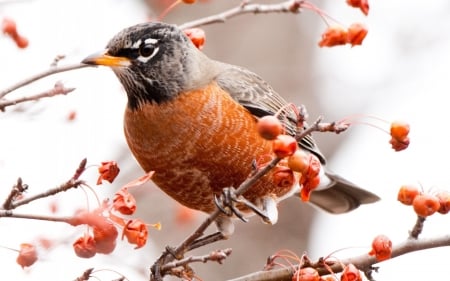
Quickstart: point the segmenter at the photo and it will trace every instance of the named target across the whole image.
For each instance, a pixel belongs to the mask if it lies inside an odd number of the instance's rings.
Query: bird
[[[139,164],[145,172],[155,171],[151,180],[168,195],[186,207],[208,213],[215,212],[218,198],[226,188],[236,188],[253,173],[255,161],[271,154],[272,148],[271,141],[260,136],[257,131],[258,120],[265,116],[278,114],[287,134],[294,136],[297,129],[296,112],[266,81],[256,74],[244,68],[212,59],[196,47],[178,26],[161,22],[146,22],[127,27],[115,35],[103,50],[87,57],[81,62],[88,65],[110,67],[122,85],[127,95],[124,118],[124,134],[130,150]],[[298,141],[300,148],[316,156],[321,162],[320,186],[311,194],[310,203],[330,213],[337,214],[352,211],[361,205],[378,201],[379,197],[373,193],[361,188],[326,168],[326,160],[310,134]],[[299,192],[299,184],[279,187],[274,184],[273,173],[269,172],[242,196],[265,214],[264,221],[274,224],[278,218],[277,203]],[[233,220],[226,215],[221,215],[216,220],[219,231],[228,236],[234,232]],[[241,206],[244,215],[250,216],[252,211]]]

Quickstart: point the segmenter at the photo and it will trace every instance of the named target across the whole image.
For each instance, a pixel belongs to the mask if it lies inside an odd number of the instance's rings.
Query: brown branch
[[[413,252],[434,248],[450,246],[450,235],[444,235],[444,236],[432,238],[412,239],[408,239],[396,245],[393,245],[391,259]],[[325,275],[330,274],[329,268],[335,273],[338,273],[342,271],[344,266],[351,263],[364,272],[369,272],[373,270],[375,264],[379,263],[374,257],[367,254],[362,255],[340,260],[332,264],[327,263],[329,269],[319,265],[316,269],[317,269],[320,275]],[[284,268],[267,271],[259,271],[227,281],[271,281],[275,280],[280,281],[292,281],[292,275],[298,267],[292,268]],[[319,262],[316,264],[320,265],[322,263]]]
[[[35,101],[39,100],[43,98],[47,98],[52,97],[58,95],[65,95],[75,90],[75,88],[67,88],[62,84],[63,83],[59,81],[57,82],[56,82],[53,88],[38,94],[30,96],[27,96],[11,100],[7,100],[3,99],[0,100],[0,111],[4,111],[6,107],[13,105],[17,105],[17,104],[30,101]]]
[[[409,238],[412,239],[418,239],[418,238],[421,233],[422,232],[424,223],[426,219],[425,217],[417,216],[417,219],[415,224],[413,228],[409,233]]]
[[[28,189],[28,185],[24,184],[23,183],[21,178],[20,177],[17,179],[17,183],[14,185],[13,186],[8,196],[3,204],[3,208],[7,210],[10,209],[12,209],[12,205],[15,200],[20,196]]]
[[[230,19],[239,15],[248,14],[256,14],[279,13],[293,13],[295,14],[301,12],[302,4],[306,1],[300,0],[290,0],[284,2],[273,4],[249,4],[249,1],[243,1],[238,7],[232,8],[221,13],[202,18],[185,23],[179,26],[181,30],[184,29],[201,26],[209,24],[218,23],[222,23],[229,19]]]
[[[177,261],[166,263],[161,269],[163,272],[171,270],[178,267],[186,267],[188,264],[196,262],[200,262],[205,263],[209,261],[213,261],[217,262],[221,264],[223,260],[227,257],[232,253],[232,249],[230,248],[229,248],[221,250],[213,251],[206,255],[200,256],[191,256]]]
[[[20,81],[13,85],[1,91],[0,92],[0,99],[1,99],[5,96],[13,91],[43,78],[57,73],[60,73],[77,69],[78,69],[90,66],[88,65],[87,65],[79,63],[79,64],[68,65],[64,66],[60,66],[52,67],[49,69],[40,73],[36,74],[21,81]]]
[[[72,188],[76,188],[85,183],[83,180],[74,180],[72,179],[56,187],[43,192],[11,203],[9,210],[10,209],[14,209],[22,205],[24,205],[38,199],[48,197],[56,194],[62,192],[66,191]]]
[[[76,188],[84,183],[84,181],[78,179],[84,171],[87,163],[87,159],[86,158],[81,161],[74,174],[69,180],[62,184],[56,187],[35,195],[17,201],[14,199],[29,187],[23,184],[21,178],[19,178],[16,185],[14,185],[12,190],[3,205],[4,210],[9,210],[17,208],[17,207],[31,202],[38,199],[43,198],[54,195],[60,192],[66,191],[72,188]]]
[[[51,216],[43,215],[29,214],[17,213],[12,210],[0,210],[0,217],[9,218],[29,219],[46,221],[57,222],[62,222],[67,223],[72,225],[73,217],[63,217]]]

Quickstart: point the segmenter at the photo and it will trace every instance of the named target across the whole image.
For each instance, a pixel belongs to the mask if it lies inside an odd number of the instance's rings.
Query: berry
[[[274,140],[277,136],[281,134],[283,130],[283,126],[280,120],[276,117],[272,115],[266,115],[268,116],[261,117],[258,121],[257,126],[257,130],[261,137],[268,140]]]
[[[397,198],[397,200],[406,205],[412,205],[415,198],[420,192],[418,188],[412,185],[403,185],[399,190]]]
[[[379,235],[374,238],[374,239],[372,243],[372,248],[370,252],[369,251],[369,255],[375,256],[377,261],[381,261],[386,260],[390,258],[392,254],[392,243],[390,239],[387,236],[383,235]]]
[[[295,138],[291,136],[287,135],[279,135],[272,143],[272,149],[275,154],[278,158],[282,158],[290,156],[294,154],[297,149],[297,142]]]
[[[437,197],[429,194],[419,194],[414,198],[413,202],[413,206],[414,210],[418,216],[425,217],[429,216],[433,214],[440,209],[440,205],[439,201]]]

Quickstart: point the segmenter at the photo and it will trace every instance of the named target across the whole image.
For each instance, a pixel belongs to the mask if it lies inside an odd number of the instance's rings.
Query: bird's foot
[[[237,196],[234,188],[230,187],[228,188],[224,188],[221,196],[219,197],[215,196],[215,203],[219,210],[228,216],[232,216],[234,215],[243,221],[248,223],[248,220],[240,210],[236,206],[236,204],[241,204],[252,211],[263,219],[264,222],[272,223],[273,218],[266,212],[265,208],[262,209],[243,197],[244,196]],[[263,203],[263,208],[265,205]]]

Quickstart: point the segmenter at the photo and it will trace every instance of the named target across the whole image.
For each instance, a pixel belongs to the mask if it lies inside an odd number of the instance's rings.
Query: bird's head
[[[106,50],[92,55],[84,59],[82,63],[94,65],[110,66],[126,90],[128,97],[129,108],[136,109],[145,102],[160,103],[170,100],[175,97],[181,92],[188,90],[195,84],[199,86],[206,83],[200,73],[204,73],[201,68],[207,64],[208,58],[198,51],[184,32],[174,25],[157,22],[139,24],[126,28],[113,37],[106,46]]]

